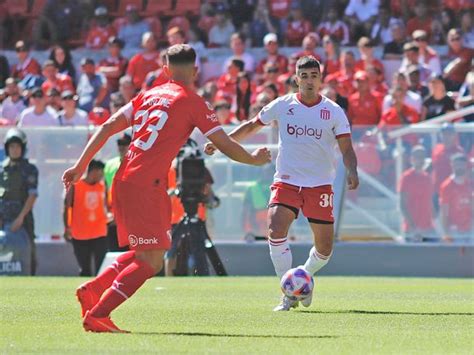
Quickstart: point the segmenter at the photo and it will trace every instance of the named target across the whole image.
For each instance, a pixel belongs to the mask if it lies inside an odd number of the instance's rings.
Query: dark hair
[[[53,61],[56,65],[57,68],[60,73],[64,73],[68,74],[74,81],[76,72],[73,63],[71,55],[69,48],[63,45],[55,45],[51,50],[50,52],[49,59]],[[56,49],[62,49],[65,55],[65,58],[63,63],[61,64],[57,61],[55,57],[55,53]]]
[[[270,82],[267,82],[263,84],[264,89],[268,89],[267,88],[273,91],[275,97],[276,99],[279,95],[278,89],[276,85],[274,83]]]
[[[240,72],[237,77],[236,91],[237,93],[237,105],[235,114],[236,114],[238,120],[241,120],[241,116],[243,113],[244,119],[249,119],[249,113],[251,101],[251,81],[249,73],[245,72]],[[240,80],[247,80],[249,85],[246,92],[241,92],[239,86]]]
[[[245,43],[246,39],[246,36],[241,32],[236,32],[231,35],[230,40],[232,40],[236,38],[240,39],[241,41]]]
[[[114,45],[118,46],[121,49],[123,49],[125,44],[123,40],[121,38],[114,36],[110,36],[108,40],[108,44],[109,46]]]
[[[243,71],[245,66],[245,64],[243,60],[236,58],[232,58],[230,63],[238,67],[239,69],[239,71]]]
[[[94,160],[91,160],[88,166],[87,172],[89,173],[93,170],[103,170],[105,166],[105,165],[102,161],[92,159]]]
[[[45,61],[42,66],[43,69],[49,66],[54,66],[52,67],[58,68],[57,64],[53,61],[53,60],[49,59]]]
[[[315,57],[311,56],[304,56],[300,58],[299,58],[297,62],[296,63],[296,68],[299,69],[317,68],[320,73],[320,64],[318,60]]]
[[[177,44],[168,48],[166,58],[167,56],[167,63],[173,65],[194,64],[196,60],[196,53],[194,49],[190,46],[186,44]]]

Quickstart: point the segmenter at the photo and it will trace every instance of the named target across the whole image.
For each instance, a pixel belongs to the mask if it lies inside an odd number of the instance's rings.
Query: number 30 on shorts
[[[157,121],[154,123],[149,123],[146,130],[151,133],[146,141],[139,139],[134,141],[134,145],[139,148],[145,151],[151,148],[154,143],[159,136],[159,132],[164,126],[168,118],[168,113],[158,109],[149,113],[148,111],[144,110],[137,111],[135,115],[134,120],[135,121],[141,118],[140,124],[135,124],[133,127],[134,132],[141,130],[144,126],[147,123],[151,120],[156,117]]]
[[[332,193],[330,194],[324,193],[320,195],[320,199],[319,204],[321,207],[325,208],[329,206],[332,208],[333,206],[333,195]]]

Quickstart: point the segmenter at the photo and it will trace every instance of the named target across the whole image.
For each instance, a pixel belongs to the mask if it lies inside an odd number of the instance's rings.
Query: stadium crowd
[[[323,94],[336,102],[345,110],[352,125],[361,167],[375,176],[387,174],[381,155],[391,153],[394,144],[383,136],[390,127],[418,123],[473,104],[474,100],[474,3],[469,0],[436,0],[426,1],[404,0],[201,0],[0,0],[0,48],[16,50],[16,61],[8,63],[6,56],[0,55],[0,123],[5,126],[67,126],[100,124],[140,91],[165,83],[167,79],[161,68],[165,60],[164,51],[171,44],[190,43],[199,55],[197,66],[201,68],[206,59],[207,48],[227,48],[229,56],[222,64],[221,70],[205,81],[196,82],[196,91],[214,106],[220,124],[234,125],[251,118],[276,97],[295,91],[295,61],[303,55],[314,55],[323,65]],[[449,146],[437,147],[429,139],[407,136],[403,141],[407,155],[407,168],[410,154],[431,156],[433,162],[429,180],[433,179],[434,213],[436,212],[443,184],[450,175],[450,157],[458,152],[469,161],[474,155],[472,136],[455,138]],[[86,48],[91,51],[107,49],[109,55],[99,61],[91,57],[80,58],[80,68],[74,67],[71,52],[75,48]],[[391,78],[385,76],[384,61],[397,61],[400,65]],[[49,51],[49,58],[40,64],[31,53],[30,49]],[[248,48],[263,47],[266,55],[258,61]],[[474,114],[457,119],[472,123]],[[135,54],[127,58],[123,53],[126,49]],[[442,132],[452,133],[451,127]]]

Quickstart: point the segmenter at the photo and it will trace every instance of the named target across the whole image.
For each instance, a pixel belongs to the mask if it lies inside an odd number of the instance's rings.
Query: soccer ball
[[[299,300],[303,299],[310,294],[314,287],[314,281],[312,276],[306,271],[300,267],[288,270],[283,276],[280,283],[282,292],[288,297]]]

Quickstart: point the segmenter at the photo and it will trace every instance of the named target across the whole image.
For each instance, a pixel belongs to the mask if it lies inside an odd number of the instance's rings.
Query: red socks
[[[100,274],[96,278],[89,282],[89,284],[93,291],[100,296],[104,293],[105,290],[109,288],[112,284],[114,280],[120,273],[123,270],[135,259],[135,251],[132,250],[124,253],[117,257],[117,259]]]
[[[99,302],[92,308],[91,313],[92,317],[101,318],[108,317],[110,313],[131,296],[144,284],[146,280],[154,276],[155,272],[151,266],[145,262],[136,259],[120,272],[120,273],[114,280],[112,285],[102,296]]]

